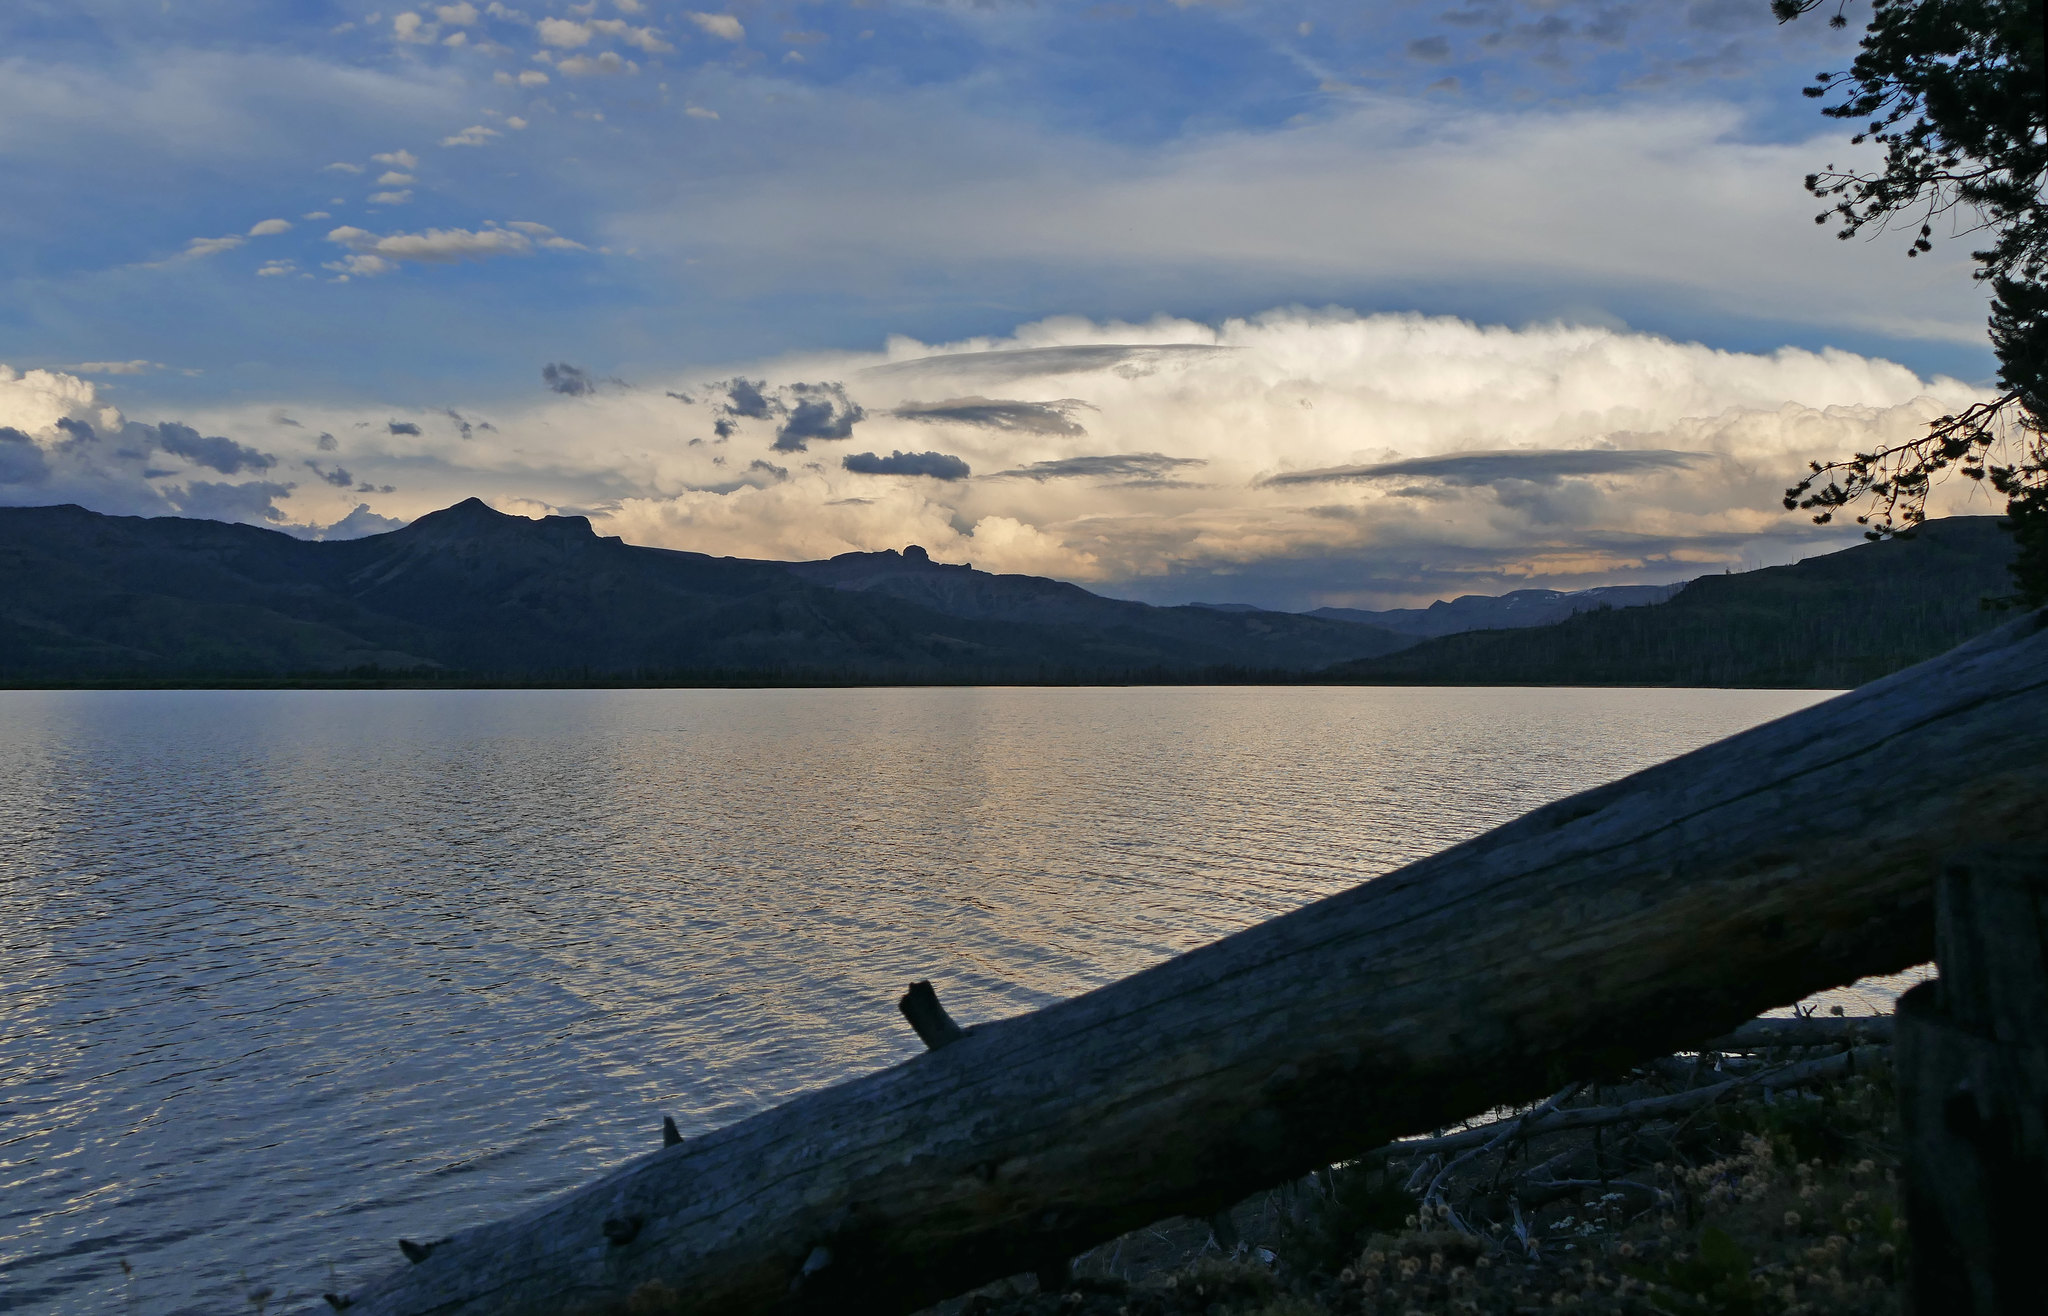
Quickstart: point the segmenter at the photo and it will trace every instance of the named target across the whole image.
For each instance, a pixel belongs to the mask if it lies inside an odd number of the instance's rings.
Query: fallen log
[[[1607,1073],[1714,1038],[1766,1009],[1871,973],[1899,971],[1932,955],[1931,880],[1942,855],[1977,844],[2048,847],[2048,621],[2036,613],[1928,663],[1620,781],[1548,806],[1469,842],[1086,995],[1025,1015],[947,1033],[940,1048],[655,1152],[511,1221],[465,1230],[359,1292],[352,1309],[367,1316],[548,1316],[616,1303],[657,1282],[689,1313],[878,1313],[907,1311],[1006,1274],[1051,1270],[1096,1243],[1170,1214],[1208,1215],[1256,1189],[1391,1140],[1542,1096],[1570,1077]]]

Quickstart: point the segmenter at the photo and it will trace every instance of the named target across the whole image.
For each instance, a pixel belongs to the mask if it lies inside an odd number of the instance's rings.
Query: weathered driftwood
[[[1976,851],[1945,866],[1937,883],[1939,979],[1907,992],[1897,1012],[1898,1079],[1915,1311],[1960,1316],[2029,1316],[2048,1311],[2048,1274],[2039,1261],[2043,1238],[2048,1236],[2048,853],[2033,849]]]
[[[1260,1187],[1391,1139],[1541,1096],[1564,1080],[1671,1053],[1813,991],[1926,960],[1932,952],[1929,874],[1965,842],[2048,845],[2048,632],[2034,615],[1927,664],[1610,785],[1543,808],[1477,839],[1094,992],[1023,1016],[979,1025],[943,1047],[649,1155],[519,1218],[468,1230],[358,1292],[354,1310],[372,1316],[563,1314],[661,1281],[696,1313],[900,1312],[1006,1274],[1035,1270],[1170,1213],[1206,1215]],[[628,1242],[606,1236],[605,1221],[638,1221]]]

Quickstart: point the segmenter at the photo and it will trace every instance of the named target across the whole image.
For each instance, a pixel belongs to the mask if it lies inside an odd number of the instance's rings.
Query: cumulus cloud
[[[396,151],[374,154],[371,158],[373,162],[409,172],[418,168],[419,158],[408,150],[401,149]],[[360,168],[350,167],[352,172],[361,172]]]
[[[409,203],[412,197],[412,192],[408,190],[373,192],[367,199],[368,203],[374,205],[400,205]]]
[[[221,474],[234,475],[246,470],[254,471],[267,470],[276,464],[276,457],[221,436],[202,436],[197,430],[182,424],[166,421],[157,427],[158,444],[163,450]]]
[[[350,433],[345,469],[359,481],[406,485],[377,511],[410,517],[476,492],[589,510],[601,532],[669,548],[794,560],[921,542],[940,559],[1073,579],[1131,598],[1236,600],[1276,607],[1395,606],[1466,593],[1680,580],[1730,566],[1783,561],[1855,542],[1854,531],[1818,530],[1777,500],[1808,459],[1895,442],[1981,393],[1880,360],[1841,352],[1726,352],[1620,329],[1570,325],[1482,326],[1450,318],[1294,310],[1220,322],[1043,320],[1001,338],[950,344],[893,340],[884,354],[810,354],[671,374],[641,387],[542,393],[492,416],[505,437],[481,449],[438,420],[417,434],[390,435],[383,411],[292,410],[313,430]],[[253,401],[248,412],[186,418],[209,434],[280,433]],[[309,474],[287,506],[294,522],[326,521],[346,509],[297,512],[342,490]],[[791,461],[783,455],[842,432],[862,440],[849,454]],[[1958,480],[1941,490],[1935,511],[1997,509]],[[52,455],[67,435],[14,422]],[[289,461],[337,461],[295,437]],[[1041,390],[1013,386],[1021,362],[1034,372]]]
[[[247,523],[284,521],[288,518],[275,504],[277,500],[288,496],[295,486],[267,481],[254,481],[237,484],[195,481],[182,487],[172,487],[166,491],[170,502],[181,515],[193,518]]]
[[[958,457],[934,451],[918,452],[905,452],[898,450],[885,457],[870,452],[848,455],[842,459],[843,470],[858,474],[927,477],[944,481],[964,480],[971,474],[970,465]]]
[[[290,222],[281,218],[274,218],[261,221],[251,227],[248,232],[248,236],[268,236],[280,234],[290,231],[293,226]]]
[[[1079,436],[1087,431],[1071,417],[1074,411],[1088,405],[1077,399],[1061,399],[1050,402],[1027,402],[974,397],[964,397],[929,403],[911,401],[894,408],[890,414],[901,419],[972,426],[1019,432]]]
[[[28,486],[42,484],[49,479],[50,469],[42,448],[25,433],[12,427],[0,426],[0,486]]]
[[[243,494],[244,485],[188,478],[180,464],[226,475],[268,470],[276,464],[275,456],[180,422],[138,423],[100,401],[93,383],[62,371],[18,371],[0,364],[0,505],[35,505],[74,502],[106,513],[160,516],[187,509],[240,510],[234,519],[270,520],[275,500],[292,486],[256,481]],[[165,457],[180,459],[164,467]]]
[[[740,20],[731,14],[719,14],[691,11],[687,16],[699,28],[708,34],[729,41],[738,42],[745,38],[745,30]]]
[[[473,125],[440,140],[443,147],[479,147],[488,145],[490,141],[502,135],[499,131],[484,125]]]
[[[418,437],[422,434],[421,428],[416,422],[391,420],[386,423],[389,434]]]
[[[402,43],[419,44],[432,44],[438,33],[438,25],[425,21],[419,13],[407,11],[396,15],[393,20],[393,32],[395,39]]]
[[[786,417],[777,431],[774,450],[781,452],[804,451],[812,440],[843,440],[851,437],[853,426],[866,418],[864,409],[849,398],[843,385],[836,383],[808,384],[792,383],[788,389],[794,400],[787,406]]]

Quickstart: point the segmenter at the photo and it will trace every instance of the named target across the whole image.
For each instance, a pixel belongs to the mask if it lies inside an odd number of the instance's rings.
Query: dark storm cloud
[[[938,452],[910,452],[894,451],[885,458],[872,452],[847,455],[842,462],[843,469],[853,473],[879,475],[920,476],[949,481],[966,479],[971,473],[968,463],[958,457]]]
[[[256,480],[241,484],[194,482],[182,488],[165,491],[173,504],[182,515],[204,519],[245,522],[258,520],[280,522],[285,520],[284,514],[274,506],[274,500],[288,495],[295,485]]]
[[[62,417],[55,422],[56,428],[68,436],[66,443],[71,444],[97,441],[98,434],[90,423],[69,417]]]
[[[671,390],[666,392],[666,396],[687,405],[693,405],[696,399],[690,394],[678,392]]]
[[[726,400],[721,409],[726,416],[749,419],[766,419],[781,412],[782,406],[763,392],[765,381],[752,381],[739,376],[731,380],[711,384],[710,388],[725,392]]]
[[[969,396],[930,403],[906,402],[890,413],[898,418],[922,422],[958,424],[1014,432],[1075,436],[1086,434],[1085,429],[1071,418],[1071,411],[1090,405],[1077,399],[1062,399],[1051,402],[1029,402]]]
[[[738,427],[736,422],[728,418],[720,417],[714,423],[714,431],[719,441],[723,442],[737,432]]]
[[[596,393],[596,384],[584,370],[567,363],[548,363],[543,366],[541,373],[544,383],[551,391],[567,396],[586,396]]]
[[[461,439],[468,440],[473,437],[473,425],[457,411],[451,408],[444,408],[443,413],[456,423],[459,428]]]
[[[224,475],[234,475],[246,470],[265,470],[275,465],[275,457],[221,436],[203,436],[189,426],[167,421],[155,427],[157,447]]]
[[[332,433],[322,432],[316,440],[316,448],[321,451],[328,452],[335,451],[338,447],[338,442]]]
[[[400,435],[419,436],[422,432],[420,426],[412,422],[393,421],[388,421],[388,430],[393,435]]]
[[[764,474],[774,481],[782,481],[788,478],[788,468],[774,465],[764,460],[756,459],[749,464],[748,471]]]
[[[1158,453],[1137,453],[1084,456],[1032,463],[1024,467],[997,473],[994,478],[1025,478],[1041,482],[1052,479],[1085,478],[1153,481],[1165,479],[1178,469],[1207,465],[1203,459],[1173,457]]]
[[[13,427],[0,427],[0,485],[18,485],[41,484],[49,478],[50,470],[41,448],[25,433]]]
[[[1450,485],[1473,487],[1512,481],[1551,484],[1568,477],[1633,474],[1685,468],[1711,458],[1711,454],[1665,450],[1592,450],[1513,451],[1464,453],[1367,465],[1328,468],[1276,475],[1259,482],[1264,487],[1390,480],[1434,479]]]
[[[805,451],[810,440],[843,440],[850,437],[854,425],[867,417],[864,409],[849,398],[842,384],[834,383],[809,384],[797,383],[789,386],[788,391],[795,399],[777,433],[773,449],[780,452]]]
[[[1241,349],[1203,344],[1130,345],[1103,344],[947,354],[871,367],[863,374],[889,376],[916,375],[939,379],[971,377],[1006,382],[1039,376],[1072,374],[1113,370],[1128,377],[1143,376],[1170,364],[1192,362]]]
[[[347,488],[355,483],[355,477],[344,468],[338,467],[331,471],[323,470],[317,462],[309,460],[303,464],[313,471],[320,479],[329,484],[341,488]]]

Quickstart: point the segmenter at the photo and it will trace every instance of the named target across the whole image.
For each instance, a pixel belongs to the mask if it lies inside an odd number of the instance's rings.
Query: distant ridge
[[[1646,606],[1667,601],[1686,586],[1681,582],[1672,584],[1611,586],[1567,592],[1544,589],[1524,589],[1497,596],[1465,595],[1449,601],[1438,600],[1425,608],[1375,611],[1329,607],[1315,609],[1302,615],[1381,627],[1399,634],[1430,638],[1472,630],[1523,628],[1552,625],[1579,613],[1605,609]]]
[[[972,571],[901,554],[859,554],[814,565],[752,561],[634,546],[596,535],[584,517],[515,518],[472,498],[388,533],[338,542],[308,542],[258,527],[174,518],[109,517],[74,506],[0,509],[0,683],[17,685],[331,682],[338,679],[488,684],[794,684],[1223,678],[1298,673],[1398,648],[1408,640],[1377,629],[1282,614],[1220,614],[1107,600],[1061,582]]]
[[[1930,521],[1910,539],[1868,543],[1792,565],[1694,580],[1665,603],[1581,613],[1556,624],[1529,629],[1469,631],[1429,640],[1391,655],[1339,664],[1320,679],[1371,684],[1645,686],[1840,688],[1854,686],[1936,655],[2010,617],[1981,603],[2010,593],[2011,541],[1995,516]]]

